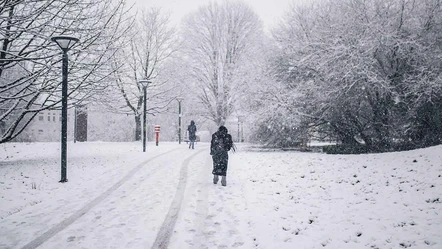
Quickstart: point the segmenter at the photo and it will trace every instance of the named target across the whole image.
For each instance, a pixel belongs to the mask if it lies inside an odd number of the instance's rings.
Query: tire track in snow
[[[56,225],[38,237],[21,248],[24,249],[32,249],[36,248],[70,225],[73,223],[102,201],[132,177],[144,166],[159,157],[177,150],[178,149],[172,149],[172,150],[165,152],[147,160],[139,164],[135,167],[128,173],[119,181],[106,191],[96,198],[79,210],[66,219]]]
[[[187,174],[189,162],[196,156],[204,151],[208,151],[206,149],[202,149],[191,156],[185,159],[181,166],[180,175],[180,179],[178,184],[176,193],[162,226],[160,228],[152,247],[154,249],[165,249],[167,248],[175,226],[176,221],[178,217],[184,195],[185,190],[187,182]]]
[[[209,197],[209,189],[206,184],[207,178],[211,181],[212,175],[212,157],[207,155],[204,165],[206,167],[200,167],[198,177],[199,182],[197,199],[196,213],[194,223],[195,221],[195,233],[193,237],[193,244],[198,248],[208,248],[207,244],[208,240],[205,234],[207,234],[207,228],[206,224],[209,210],[208,195]],[[214,206],[214,201],[209,204]]]

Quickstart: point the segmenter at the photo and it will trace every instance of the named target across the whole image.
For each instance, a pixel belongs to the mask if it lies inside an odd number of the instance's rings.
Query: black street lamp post
[[[67,178],[67,111],[68,75],[68,57],[67,53],[78,40],[77,38],[66,36],[57,36],[50,39],[56,43],[61,48],[63,52],[62,63],[62,116],[61,139],[61,178],[60,182],[64,183],[68,181]]]
[[[237,123],[238,127],[238,138],[237,142],[240,142],[240,122],[238,117],[238,125]]]
[[[181,120],[182,116],[181,111],[181,103],[183,99],[184,98],[178,97],[177,100],[179,104],[178,115],[179,113],[178,118],[178,127],[179,125],[178,132],[179,144],[181,144],[182,138],[182,127]]]
[[[146,121],[146,106],[147,90],[147,86],[151,82],[145,79],[143,79],[138,82],[142,85],[143,89],[143,97],[144,95],[143,102],[143,152],[146,152],[146,139],[147,135],[146,130],[147,132]]]
[[[244,117],[243,115],[239,115],[238,118],[238,142],[242,142],[243,140],[243,133],[242,135],[243,127],[243,121]]]
[[[241,142],[244,142],[244,119],[241,123]]]
[[[76,143],[77,139],[77,106],[75,106],[74,113],[74,143]]]

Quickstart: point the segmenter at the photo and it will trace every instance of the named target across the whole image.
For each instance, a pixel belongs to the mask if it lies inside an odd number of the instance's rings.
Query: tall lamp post
[[[77,106],[75,106],[74,109],[74,143],[76,143],[77,137]]]
[[[60,182],[64,183],[68,181],[67,178],[67,109],[68,77],[68,57],[67,53],[79,39],[73,37],[67,36],[56,36],[51,38],[52,41],[56,43],[61,48],[63,52],[62,63],[62,116],[61,139],[61,178]]]
[[[143,97],[144,95],[143,102],[143,152],[146,152],[146,136],[147,138],[146,129],[146,96],[147,96],[146,92],[147,87],[150,82],[150,81],[146,79],[143,79],[139,81],[139,82],[143,88]]]
[[[241,124],[241,142],[244,142],[244,119],[243,117]]]
[[[175,100],[177,100],[179,104],[178,115],[179,113],[178,118],[178,125],[179,127],[178,132],[179,144],[181,144],[182,136],[181,138],[182,133],[181,126],[182,128],[181,121],[182,116],[181,111],[181,103],[184,98],[180,97],[179,97]]]
[[[242,142],[242,128],[244,116],[243,115],[239,115],[238,118],[238,142]]]

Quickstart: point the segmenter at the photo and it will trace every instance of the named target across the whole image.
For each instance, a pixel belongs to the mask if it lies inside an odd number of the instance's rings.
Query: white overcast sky
[[[207,4],[213,0],[133,0],[136,4],[136,6],[143,6],[147,7],[152,6],[157,6],[162,7],[163,10],[170,11],[173,24],[178,24],[182,17],[196,10],[199,6]],[[242,1],[250,5],[254,10],[258,14],[262,20],[265,28],[267,30],[272,26],[278,22],[278,21],[288,8],[289,4],[294,0],[243,0]],[[295,0],[296,3],[304,0]],[[214,0],[220,2],[224,0]]]

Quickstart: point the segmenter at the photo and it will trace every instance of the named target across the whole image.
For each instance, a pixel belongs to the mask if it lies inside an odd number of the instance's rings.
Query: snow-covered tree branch
[[[69,52],[69,105],[75,105],[89,101],[91,97],[106,89],[111,71],[108,62],[114,55],[116,47],[116,42],[125,32],[122,18],[127,10],[123,0],[101,0],[97,1],[79,0],[61,1],[57,0],[45,1],[14,1],[6,0],[0,4],[0,32],[2,36],[0,40],[0,122],[1,132],[0,143],[9,141],[16,137],[35,116],[39,112],[46,109],[59,109],[61,98],[61,52],[55,43],[51,42],[50,38],[57,35],[73,35],[81,40]]]
[[[211,3],[201,7],[194,13],[188,16],[184,23],[183,36],[185,43],[185,53],[191,77],[195,83],[199,102],[203,105],[205,118],[212,120],[217,125],[223,125],[235,109],[235,105],[245,92],[253,77],[254,70],[250,70],[253,64],[259,57],[256,53],[262,40],[263,33],[261,21],[251,8],[243,3],[226,1],[222,3]]]

